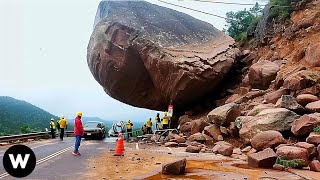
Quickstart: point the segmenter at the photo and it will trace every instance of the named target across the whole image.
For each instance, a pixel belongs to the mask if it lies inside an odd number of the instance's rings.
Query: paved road
[[[56,139],[46,140],[37,142],[27,143],[26,145],[30,147],[34,152],[36,156],[37,160],[37,164],[35,170],[28,177],[23,179],[79,179],[79,177],[85,176],[86,171],[88,168],[90,158],[99,155],[102,150],[115,148],[115,139],[110,139],[108,138],[104,140],[89,140],[87,141],[83,140],[80,149],[82,156],[73,156],[71,153],[74,147],[74,137],[69,137],[62,141]],[[0,179],[16,179],[7,174],[4,169],[2,161],[4,152],[11,146],[7,146],[3,147],[0,147]]]

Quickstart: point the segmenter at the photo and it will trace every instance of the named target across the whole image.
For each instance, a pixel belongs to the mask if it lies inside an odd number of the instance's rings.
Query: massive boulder
[[[232,67],[237,57],[241,55],[240,49],[234,48],[234,40],[208,23],[201,21],[183,13],[143,1],[102,1],[99,5],[95,21],[95,26],[87,50],[87,60],[89,68],[94,77],[103,88],[108,95],[120,101],[133,106],[157,110],[166,110],[168,102],[173,101],[178,109],[182,109],[193,105],[215,89],[220,83],[222,79],[229,71]]]

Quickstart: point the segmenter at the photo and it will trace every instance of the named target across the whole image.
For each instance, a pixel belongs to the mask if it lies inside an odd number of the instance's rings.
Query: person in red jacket
[[[85,135],[84,134],[84,129],[82,125],[81,116],[82,118],[82,112],[77,112],[77,117],[75,119],[74,128],[75,144],[75,148],[73,152],[71,153],[74,155],[81,155],[79,151],[79,148],[81,140],[81,136]]]

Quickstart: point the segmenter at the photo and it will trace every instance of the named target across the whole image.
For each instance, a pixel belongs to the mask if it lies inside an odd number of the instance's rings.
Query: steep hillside
[[[49,128],[49,122],[52,117],[57,121],[58,117],[49,113],[42,109],[31,104],[27,102],[15,99],[11,97],[0,96],[0,135],[15,134],[23,132],[36,131],[43,131],[47,128]]]

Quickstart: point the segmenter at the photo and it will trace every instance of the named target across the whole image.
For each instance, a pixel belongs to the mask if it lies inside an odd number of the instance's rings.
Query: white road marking
[[[5,177],[9,176],[9,174],[8,173],[4,173],[0,175],[0,179],[4,178]]]
[[[139,150],[139,146],[137,142],[136,145],[136,149]]]
[[[38,165],[47,161],[60,155],[72,149],[73,147],[74,146],[69,146],[71,147],[68,147],[59,151],[48,156],[45,156],[47,157],[41,159],[36,162],[36,165]],[[6,177],[10,175],[8,173],[4,173],[0,175],[0,179]]]
[[[57,155],[61,155],[61,154],[70,150],[74,147],[73,146],[69,146],[71,147],[68,147],[64,149],[50,155],[37,161],[37,165],[47,161],[53,158],[59,156]]]
[[[172,149],[168,147],[167,147],[171,152],[172,150]]]

